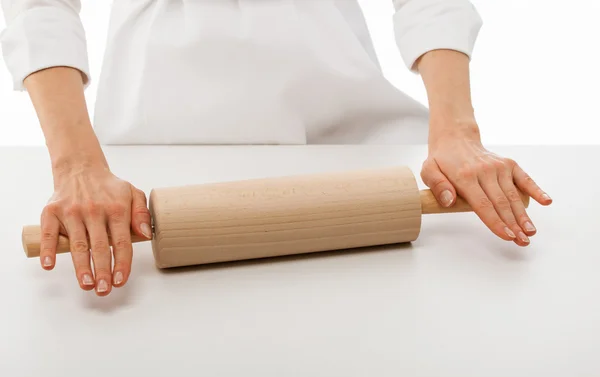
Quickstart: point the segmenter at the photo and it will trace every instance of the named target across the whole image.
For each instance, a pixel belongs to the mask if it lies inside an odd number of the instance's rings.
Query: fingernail
[[[515,234],[507,227],[505,227],[505,231],[507,235],[511,238],[516,238]]]
[[[97,291],[100,293],[106,292],[108,290],[108,286],[106,281],[103,279],[102,279],[98,282]]]
[[[544,193],[542,196],[543,199],[546,200],[551,200],[550,196],[548,194]]]
[[[529,243],[529,239],[523,232],[519,232],[519,234],[518,235],[520,240],[526,243]]]
[[[123,276],[122,272],[119,271],[115,273],[114,280],[114,284],[116,285],[121,284],[123,280]]]
[[[50,256],[45,256],[43,260],[43,266],[46,267],[50,267],[52,264],[52,260]]]
[[[530,232],[534,232],[536,229],[531,222],[527,221],[529,222],[525,222],[524,227],[526,231]]]
[[[452,193],[448,190],[446,190],[442,192],[440,196],[443,206],[448,207],[452,203],[453,197]]]
[[[93,285],[94,283],[92,277],[88,274],[84,274],[83,278],[82,279],[84,285]]]
[[[152,238],[152,234],[151,229],[149,225],[145,223],[144,223],[142,224],[141,225],[141,230],[145,237],[150,238],[148,239]]]

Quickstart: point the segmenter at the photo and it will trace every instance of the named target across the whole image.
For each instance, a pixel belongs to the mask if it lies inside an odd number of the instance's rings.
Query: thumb
[[[456,192],[453,186],[447,178],[441,171],[437,163],[428,160],[423,164],[423,168],[421,172],[421,176],[423,183],[429,187],[439,203],[444,207],[451,207],[456,201]]]
[[[150,213],[147,207],[147,200],[144,192],[132,186],[132,196],[131,225],[134,232],[138,235],[150,239],[152,238],[151,221]]]

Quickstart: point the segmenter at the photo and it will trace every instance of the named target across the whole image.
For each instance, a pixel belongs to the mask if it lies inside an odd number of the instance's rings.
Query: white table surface
[[[313,376],[600,377],[600,248],[597,241],[600,222],[600,147],[555,147],[491,147],[495,152],[515,158],[555,200],[551,207],[542,207],[533,201],[529,211],[539,231],[527,249],[497,239],[473,214],[425,215],[419,239],[410,245],[328,253],[164,271],[155,269],[149,243],[136,245],[132,278],[127,286],[102,299],[77,287],[69,255],[60,255],[54,272],[42,271],[37,259],[25,259],[20,238],[22,225],[39,222],[39,214],[51,192],[51,177],[46,150],[34,147],[0,147],[0,236],[2,247],[0,265],[0,377],[255,376]],[[417,175],[426,153],[426,147],[109,147],[105,149],[114,172],[147,192],[153,187],[401,164],[410,166]]]

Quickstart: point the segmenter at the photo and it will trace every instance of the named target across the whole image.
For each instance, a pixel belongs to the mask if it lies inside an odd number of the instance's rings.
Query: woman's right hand
[[[76,68],[58,66],[39,70],[25,78],[24,83],[40,122],[52,164],[54,183],[54,193],[42,212],[41,221],[42,232],[40,262],[44,269],[53,270],[56,259],[56,250],[59,233],[67,236],[70,242],[70,251],[80,287],[87,291],[95,289],[98,296],[107,296],[113,287],[121,287],[127,282],[131,269],[132,255],[131,232],[141,237],[151,239],[150,216],[144,193],[129,183],[113,175],[110,170],[89,118],[84,90],[86,75]],[[112,252],[108,239],[110,233]],[[91,266],[90,257],[93,261],[94,271]]]
[[[140,236],[151,239],[150,215],[144,192],[112,174],[105,164],[88,164],[70,167],[67,172],[54,173],[54,192],[41,214],[41,227],[42,231],[40,261],[43,269],[48,270],[54,269],[56,258],[56,249],[59,233],[68,236],[70,243],[70,252],[79,284],[82,289],[88,291],[95,289],[97,296],[107,296],[113,287],[121,287],[126,284],[131,272],[132,254],[131,230]],[[109,241],[109,234],[112,242],[112,253]],[[90,256],[94,266],[92,271]],[[114,257],[114,270],[111,266]]]

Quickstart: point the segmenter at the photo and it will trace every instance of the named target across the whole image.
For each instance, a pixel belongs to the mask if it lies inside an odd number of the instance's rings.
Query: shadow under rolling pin
[[[132,242],[151,242],[157,268],[166,268],[336,250],[412,242],[419,237],[422,214],[469,212],[473,209],[460,197],[450,209],[440,206],[430,190],[419,190],[413,173],[408,167],[401,166],[375,169],[298,175],[151,189],[149,207],[153,223],[153,238],[149,240],[132,234]],[[39,257],[41,230],[39,225],[23,226],[22,238],[25,255],[30,258]],[[69,239],[61,234],[57,247],[57,253],[70,252]],[[520,193],[525,207],[529,206],[529,197]]]

